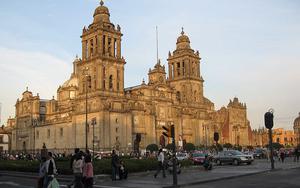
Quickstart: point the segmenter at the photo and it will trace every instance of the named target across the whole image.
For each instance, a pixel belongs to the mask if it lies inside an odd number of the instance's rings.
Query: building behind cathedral
[[[109,10],[102,2],[95,10],[92,23],[83,29],[81,38],[82,42],[82,53],[81,58],[76,57],[73,63],[73,71],[69,79],[57,89],[57,99],[44,100],[27,89],[17,101],[15,107],[14,127],[12,131],[11,150],[34,150],[41,149],[44,143],[50,149],[62,151],[74,148],[85,148],[86,142],[85,131],[86,111],[88,123],[88,147],[92,148],[93,142],[96,150],[108,150],[115,148],[122,150],[132,150],[137,135],[141,137],[140,148],[146,148],[150,143],[160,145],[164,140],[166,145],[169,140],[162,137],[163,127],[174,123],[176,141],[182,141],[196,145],[212,145],[214,132],[218,132],[220,136],[219,143],[230,143],[234,145],[246,146],[251,144],[252,134],[250,124],[247,118],[247,108],[245,103],[241,103],[237,98],[230,100],[227,106],[216,111],[213,102],[204,96],[203,86],[204,80],[201,74],[201,60],[200,53],[192,48],[188,36],[182,31],[177,39],[175,50],[168,54],[167,67],[163,66],[160,61],[154,63],[154,67],[149,69],[147,83],[143,81],[140,85],[124,88],[124,71],[126,62],[122,54],[122,37],[121,26],[111,23]],[[95,126],[91,123],[94,118]]]

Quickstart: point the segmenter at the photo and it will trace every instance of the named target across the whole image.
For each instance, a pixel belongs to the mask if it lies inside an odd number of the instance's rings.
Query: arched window
[[[183,76],[184,76],[186,71],[185,68],[185,62],[183,60],[182,64],[183,70]]]
[[[180,76],[180,63],[178,61],[177,66],[177,76]]]
[[[109,89],[113,89],[113,77],[114,76],[110,75],[109,80]]]
[[[177,91],[176,94],[176,98],[179,102],[181,99],[181,95],[179,91]]]
[[[106,87],[105,82],[106,74],[106,70],[104,66],[103,68],[102,74],[103,84],[102,88],[104,91]]]

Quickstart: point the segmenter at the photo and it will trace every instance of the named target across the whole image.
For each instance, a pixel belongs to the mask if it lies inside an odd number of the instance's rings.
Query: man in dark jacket
[[[299,159],[300,153],[298,148],[295,148],[294,151],[294,162],[299,162]]]
[[[70,168],[73,172],[73,162],[76,158],[79,153],[80,149],[79,151],[79,148],[75,148],[74,154],[72,154],[70,162]],[[75,176],[74,174],[74,179],[72,181],[67,187],[72,187],[70,186],[74,185],[75,181]]]
[[[117,154],[116,155],[115,150],[112,150],[112,181],[115,181],[116,179],[116,175],[119,174],[119,169],[118,171],[119,167],[119,158]]]

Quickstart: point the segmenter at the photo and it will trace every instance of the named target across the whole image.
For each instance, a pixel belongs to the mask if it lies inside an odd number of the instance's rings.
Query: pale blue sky
[[[275,127],[283,127],[291,130],[293,121],[297,116],[300,109],[300,61],[300,1],[294,0],[206,0],[108,0],[104,3],[110,10],[112,22],[121,26],[123,34],[122,52],[127,62],[125,69],[125,86],[139,85],[144,77],[147,81],[148,69],[154,66],[156,59],[155,28],[157,24],[159,32],[159,56],[165,65],[168,52],[174,50],[177,38],[183,25],[186,34],[190,37],[192,49],[199,50],[202,58],[201,72],[205,82],[204,92],[206,97],[215,103],[216,109],[228,104],[229,100],[236,96],[243,102],[247,103],[248,115],[252,128],[263,126],[263,114],[271,107],[275,109]],[[9,115],[14,116],[14,107],[15,103],[27,86],[34,94],[39,93],[41,97],[51,99],[53,94],[56,98],[57,87],[68,79],[72,70],[72,62],[76,54],[81,55],[81,42],[80,37],[83,26],[91,23],[94,10],[100,3],[96,0],[29,0],[25,1],[13,0],[0,1],[0,76],[1,84],[0,101],[2,105],[1,123],[4,123]]]

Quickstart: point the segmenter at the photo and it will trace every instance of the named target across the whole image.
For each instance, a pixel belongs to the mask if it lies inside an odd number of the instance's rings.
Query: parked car
[[[265,150],[258,148],[259,149],[255,149],[255,151],[253,153],[253,157],[256,158],[263,159],[261,158],[266,158],[267,156],[267,152]]]
[[[244,163],[250,165],[254,160],[253,156],[251,155],[247,155],[242,153],[242,152],[235,150],[229,150],[231,151],[226,151],[220,152],[214,157],[214,161],[215,161],[217,165],[227,164],[231,164],[238,165],[242,163]]]
[[[204,163],[205,157],[205,155],[208,155],[204,153],[193,153],[191,157],[191,159],[193,162],[193,163],[197,165],[198,163],[200,165]]]
[[[178,152],[177,154],[176,152],[176,157],[178,161],[187,160],[189,158],[189,154],[187,153]]]

